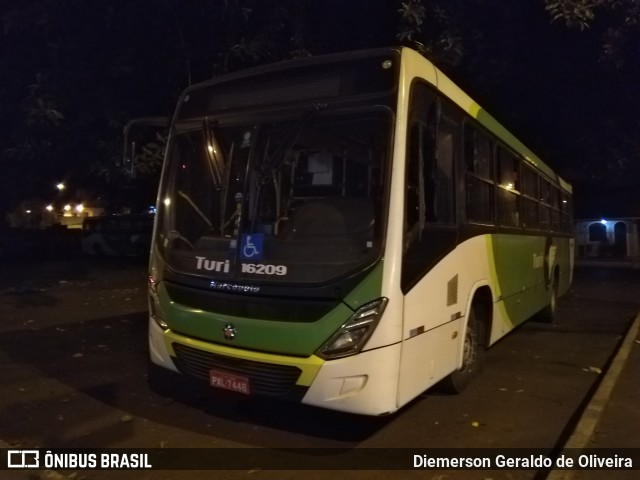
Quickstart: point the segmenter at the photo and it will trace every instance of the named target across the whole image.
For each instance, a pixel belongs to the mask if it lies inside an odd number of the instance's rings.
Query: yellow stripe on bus
[[[324,362],[324,360],[314,355],[305,358],[265,353],[240,349],[229,346],[220,345],[198,340],[183,336],[169,330],[164,332],[165,344],[170,354],[175,357],[176,356],[172,344],[175,342],[195,348],[199,350],[228,357],[265,363],[289,366],[293,366],[299,368],[302,372],[295,385],[304,386],[310,386]]]
[[[496,263],[494,255],[493,240],[493,235],[489,235],[485,235],[487,252],[487,258],[490,272],[491,282],[492,283],[491,287],[494,295],[494,299],[498,299],[495,305],[499,312],[502,319],[509,326],[509,330],[515,326],[507,311],[504,300],[502,296],[502,291],[496,268]]]

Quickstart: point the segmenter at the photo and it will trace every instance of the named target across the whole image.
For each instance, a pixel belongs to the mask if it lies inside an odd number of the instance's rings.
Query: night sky
[[[229,71],[297,56],[398,44],[403,24],[398,10],[402,2],[389,0],[296,0],[229,1],[209,0],[177,1],[2,0],[0,7],[3,28],[0,39],[0,156],[0,210],[7,211],[28,200],[48,201],[55,194],[54,185],[63,180],[74,186],[74,193],[109,199],[132,199],[131,192],[138,192],[141,203],[152,197],[157,178],[152,174],[128,178],[122,160],[122,127],[133,117],[171,114],[181,90],[189,85]],[[542,1],[524,2],[490,0],[425,1],[426,20],[413,36],[429,47],[436,62],[477,100],[576,187],[576,217],[616,214],[640,216],[640,197],[633,206],[623,195],[610,207],[597,194],[609,191],[637,195],[640,185],[639,107],[640,41],[637,25],[621,27],[621,11],[598,11],[590,27],[582,31],[559,21],[553,22]]]

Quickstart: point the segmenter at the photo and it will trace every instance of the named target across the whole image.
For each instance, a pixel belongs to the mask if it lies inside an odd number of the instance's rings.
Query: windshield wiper
[[[188,245],[193,251],[195,248],[194,244],[185,237],[177,230],[170,230],[168,233],[168,239],[172,240],[176,240],[177,239],[182,241]]]
[[[203,131],[209,170],[213,180],[214,186],[221,190],[220,207],[219,217],[220,221],[219,230],[219,234],[223,235],[225,229],[236,214],[234,214],[230,220],[225,221],[225,215],[227,208],[227,200],[231,171],[233,160],[235,143],[232,142],[228,157],[225,162],[222,148],[217,139],[213,129],[217,126],[217,121],[211,122],[207,116],[203,120]],[[211,226],[212,231],[214,226]]]
[[[192,208],[199,216],[203,221],[205,223],[209,226],[210,230],[213,231],[213,225],[207,217],[196,204],[192,200],[188,195],[180,190],[178,190],[178,195],[184,199]]]
[[[205,149],[208,160],[207,164],[215,186],[217,187],[221,187],[223,183],[223,178],[225,170],[225,161],[222,150],[214,134],[213,129],[217,122],[210,122],[208,117],[205,117],[203,121],[203,132],[205,144]]]

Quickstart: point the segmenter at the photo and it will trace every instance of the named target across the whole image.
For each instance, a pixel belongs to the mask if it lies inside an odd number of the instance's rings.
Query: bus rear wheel
[[[461,393],[468,385],[473,377],[477,374],[482,371],[485,351],[484,344],[484,326],[482,322],[478,321],[473,305],[470,312],[463,347],[463,357],[462,366],[444,379],[443,384],[445,391],[452,393]]]

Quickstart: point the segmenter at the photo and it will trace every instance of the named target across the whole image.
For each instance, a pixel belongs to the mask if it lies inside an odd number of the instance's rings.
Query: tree
[[[91,2],[84,0],[4,0],[0,49],[0,127],[5,134],[0,137],[0,203],[7,205],[41,194],[69,174],[86,188],[105,191],[126,183],[136,189],[144,179],[124,176],[122,130],[128,119],[151,115],[171,115],[180,92],[189,85],[233,70],[301,56],[406,43],[422,43],[424,52],[491,111],[530,142],[546,158],[558,158],[568,165],[573,161],[601,163],[604,153],[630,167],[638,146],[630,119],[640,106],[639,93],[631,91],[623,98],[613,95],[604,102],[597,99],[597,82],[608,81],[619,92],[636,80],[639,66],[626,60],[637,55],[638,2],[634,0],[545,0],[546,10],[534,2],[508,2],[501,0],[280,0],[178,0],[127,2]],[[153,139],[135,165],[156,166],[162,142]],[[588,78],[595,86],[576,81],[575,70],[589,64],[590,69],[581,79]],[[591,47],[597,37],[604,62],[596,63],[597,53]],[[580,139],[599,138],[609,137],[598,145]],[[559,97],[565,105],[549,114]],[[578,29],[567,29],[558,23],[562,20]],[[587,106],[602,106],[596,116]],[[611,127],[601,128],[603,118]],[[568,144],[568,136],[579,140]]]
[[[397,37],[401,42],[416,43],[419,48],[433,59],[441,63],[456,66],[460,64],[464,55],[464,41],[459,31],[454,17],[457,10],[456,2],[429,2],[428,7],[418,0],[401,1],[398,11],[400,19]]]
[[[564,21],[568,27],[584,30],[595,24],[598,18],[602,17],[602,43],[601,50],[603,59],[620,66],[629,58],[629,53],[638,53],[638,40],[640,40],[640,3],[636,0],[545,0],[546,8],[554,21]]]
[[[7,79],[0,84],[0,126],[6,134],[0,137],[0,162],[3,172],[0,182],[0,202],[5,205],[14,204],[23,198],[42,193],[73,172],[74,184],[109,190],[108,180],[122,181],[122,128],[129,119],[152,114],[170,115],[181,91],[190,84],[231,70],[305,54],[303,24],[305,1],[287,0],[228,0],[224,1],[196,0],[187,6],[179,0],[159,2],[89,2],[82,0],[23,0],[4,3],[1,15],[3,27],[0,45],[0,68]],[[155,145],[147,145],[137,166],[157,166],[157,154],[147,155]]]
[[[597,127],[584,135],[580,141],[585,154],[581,181],[596,183],[601,186],[638,184],[640,176],[640,141],[637,134],[640,124],[637,113],[640,108],[640,92],[634,86],[640,76],[640,65],[635,60],[640,52],[640,2],[633,0],[546,0],[546,9],[554,21],[564,21],[567,26],[583,32],[589,29],[595,29],[595,35],[600,38],[600,50],[599,59],[602,64],[603,76],[606,80],[606,90],[613,94],[606,96],[606,102],[612,108],[603,111]]]

